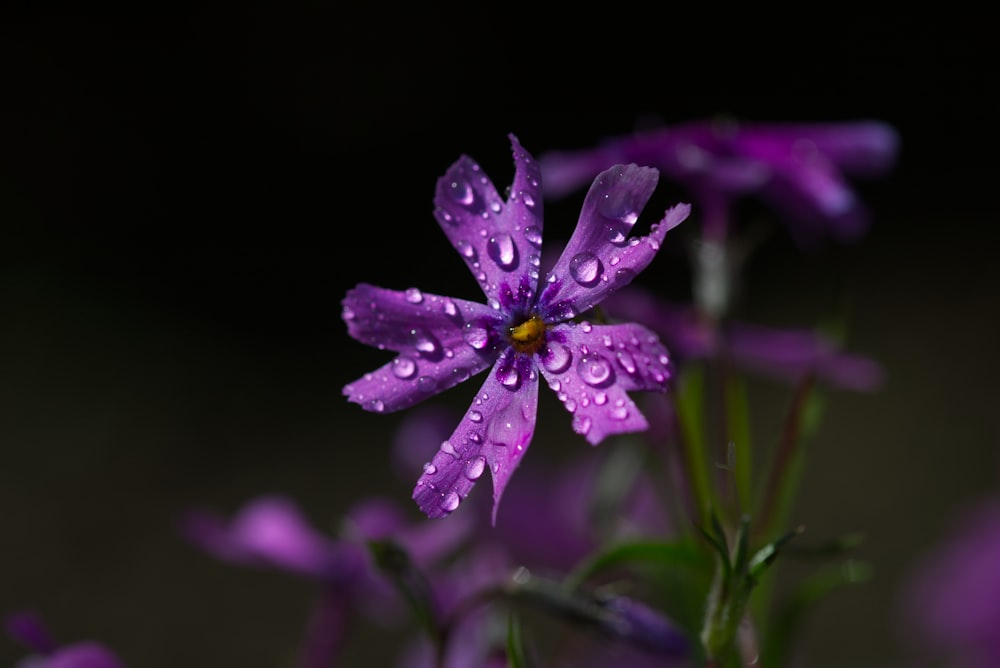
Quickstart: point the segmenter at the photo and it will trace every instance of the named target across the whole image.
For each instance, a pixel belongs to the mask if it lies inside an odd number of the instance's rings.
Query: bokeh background
[[[172,5],[170,10],[34,9],[14,3],[0,21],[0,499],[0,612],[39,609],[61,640],[99,639],[136,667],[289,665],[314,592],[290,576],[226,567],[191,549],[175,533],[176,516],[194,504],[230,511],[261,492],[289,493],[318,525],[332,527],[349,503],[363,495],[384,494],[407,503],[413,482],[393,475],[387,444],[400,417],[368,415],[341,397],[341,386],[383,361],[382,355],[346,338],[338,301],[358,281],[475,298],[475,287],[435,226],[431,202],[435,180],[463,152],[477,159],[501,188],[513,173],[506,134],[514,131],[529,151],[583,147],[651,121],[670,123],[721,115],[760,121],[886,120],[902,139],[898,165],[887,178],[857,184],[874,213],[874,226],[861,244],[827,246],[805,257],[781,234],[749,265],[744,316],[771,325],[810,325],[849,294],[849,348],[880,360],[889,382],[877,395],[831,393],[825,424],[811,448],[797,518],[819,537],[859,531],[867,538],[857,554],[874,565],[874,581],[833,595],[811,615],[800,638],[804,666],[902,666],[912,639],[898,629],[897,592],[914,560],[947,531],[956,512],[999,487],[997,266],[995,46],[976,17],[840,15],[694,16],[667,7],[662,18],[614,7],[542,21],[516,7],[400,10],[327,3],[263,3],[234,8]],[[644,279],[685,294],[683,254],[665,252]],[[548,235],[569,234],[577,200],[548,207]],[[0,665],[11,665],[23,651],[0,637]],[[461,408],[475,386],[439,399]],[[545,455],[538,440],[524,466]]]

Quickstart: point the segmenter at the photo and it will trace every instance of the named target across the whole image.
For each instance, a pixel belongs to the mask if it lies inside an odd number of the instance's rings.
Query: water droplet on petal
[[[443,302],[443,309],[445,314],[450,317],[454,317],[459,313],[455,304],[450,298],[446,298]]]
[[[441,510],[449,513],[455,510],[459,506],[460,498],[457,492],[451,491],[442,498],[440,505]]]
[[[607,394],[602,391],[597,391],[594,396],[594,403],[597,405],[603,405],[607,402],[608,398]]]
[[[448,194],[454,201],[467,207],[473,204],[475,200],[475,194],[471,186],[465,180],[455,181],[449,183]]]
[[[435,475],[437,472],[437,468],[432,462],[428,462],[423,465],[423,470],[424,474],[429,475]]]
[[[465,468],[465,477],[471,480],[476,480],[483,474],[486,464],[486,458],[480,455],[473,458],[468,461]]]
[[[440,451],[452,456],[457,459],[459,455],[454,446],[451,442],[446,440],[442,443],[440,447]]]
[[[352,320],[357,316],[352,308],[348,306],[344,306],[342,310],[342,318],[345,320]]]
[[[427,376],[420,376],[417,381],[418,388],[421,392],[429,394],[436,391],[438,383],[433,377]]]
[[[542,355],[542,364],[544,368],[552,373],[562,373],[568,368],[572,360],[572,353],[567,347],[559,343],[554,343],[547,346]]]
[[[541,230],[536,226],[532,225],[525,228],[523,233],[526,240],[536,249],[540,249],[542,244],[543,238]]]
[[[576,433],[583,435],[588,434],[592,426],[592,419],[588,416],[579,414],[574,416],[573,423],[573,428]]]
[[[518,259],[518,254],[517,247],[509,234],[501,233],[490,238],[487,243],[487,251],[491,259],[500,267],[505,270],[511,270],[517,265]]]
[[[369,404],[370,408],[373,412],[384,412],[384,404],[381,400],[377,399],[373,399]]]
[[[425,330],[419,328],[415,328],[410,331],[413,346],[416,350],[425,355],[433,355],[439,351],[440,345],[435,337]]]
[[[497,369],[497,380],[505,387],[512,390],[515,390],[519,388],[521,383],[521,378],[517,368],[512,364]]]
[[[597,284],[604,270],[603,264],[597,256],[589,252],[583,252],[574,256],[570,261],[569,270],[571,276],[576,282],[585,287],[591,287]]]
[[[528,192],[522,191],[521,195],[524,202],[526,206],[530,208],[535,206],[535,201],[531,195]]]
[[[471,421],[475,423],[481,423],[483,419],[482,412],[475,410],[470,411],[468,416]]]
[[[613,371],[611,366],[605,358],[595,353],[592,353],[583,355],[577,364],[577,371],[581,379],[588,384],[594,386],[599,386],[613,382]]]
[[[417,366],[414,360],[405,356],[396,357],[392,362],[392,373],[398,378],[406,380],[413,377],[417,370]]]
[[[485,327],[469,323],[466,327],[463,337],[467,344],[477,350],[482,350],[486,348],[489,342],[489,334]]]
[[[474,262],[476,259],[477,254],[474,246],[466,240],[461,240],[456,243],[456,247],[460,254],[468,260]]]
[[[619,420],[625,420],[628,416],[628,409],[624,406],[616,406],[611,410],[610,415],[612,419]]]
[[[627,373],[632,374],[636,373],[636,366],[635,361],[631,354],[628,351],[622,350],[617,353],[618,360]]]
[[[420,304],[423,300],[423,294],[419,289],[415,288],[410,288],[405,291],[405,297],[406,301],[412,304]]]
[[[568,398],[564,403],[565,409],[571,413],[575,412],[577,406],[577,402],[572,398]]]

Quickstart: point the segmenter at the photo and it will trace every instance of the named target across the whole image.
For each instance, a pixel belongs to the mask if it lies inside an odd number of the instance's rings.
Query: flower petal
[[[413,497],[423,512],[432,518],[443,517],[454,511],[486,469],[492,473],[494,492],[493,520],[494,524],[500,499],[510,478],[528,447],[534,432],[538,394],[538,377],[532,359],[509,350],[498,359],[470,408],[451,437],[442,443],[440,449],[428,463],[414,490]],[[516,383],[511,381],[511,368],[517,373]]]
[[[515,174],[509,196],[505,201],[500,198],[495,187],[476,162],[464,155],[438,180],[434,200],[436,217],[445,234],[468,265],[487,297],[495,299],[501,285],[520,286],[527,278],[532,293],[537,288],[539,257],[542,239],[542,199],[540,169],[533,157],[522,148],[514,135],[510,135],[515,165]]]
[[[362,567],[363,560],[353,547],[341,545],[312,528],[295,503],[286,497],[273,495],[260,497],[246,504],[228,524],[223,519],[207,511],[191,510],[181,520],[181,531],[188,540],[218,559],[236,564],[274,567],[325,581],[349,578]]]
[[[656,169],[629,164],[616,166],[598,175],[588,193],[582,209],[577,227],[559,260],[547,276],[547,283],[539,300],[543,318],[550,322],[570,319],[599,303],[606,295],[627,285],[646,267],[656,254],[667,232],[685,219],[691,210],[688,204],[679,204],[668,210],[660,223],[654,224],[648,236],[628,238],[629,233],[656,186],[658,174]]]
[[[652,344],[640,338],[638,345],[630,342],[627,349],[617,349],[616,335],[630,337],[642,332],[657,342],[656,347],[662,350],[656,337],[638,325],[597,327],[586,323],[564,323],[550,329],[546,349],[540,353],[540,370],[567,410],[573,414],[573,429],[594,446],[611,434],[642,431],[648,428],[648,423],[627,393],[626,389],[665,389],[669,371],[660,361],[658,352],[649,353],[642,347]],[[623,361],[616,353],[620,350],[627,350],[630,358]],[[610,338],[613,347],[607,348],[605,336]]]
[[[366,344],[402,353],[382,367],[345,386],[343,392],[352,401],[373,412],[390,412],[405,408],[456,385],[488,367],[495,358],[498,342],[494,327],[501,317],[496,311],[483,304],[422,293],[416,289],[396,291],[359,283],[343,300],[343,316],[351,336]]]

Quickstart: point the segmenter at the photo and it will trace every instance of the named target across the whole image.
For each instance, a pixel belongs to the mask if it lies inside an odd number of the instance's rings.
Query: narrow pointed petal
[[[496,311],[483,304],[423,293],[416,290],[396,291],[361,284],[349,291],[343,302],[343,316],[351,336],[365,344],[401,353],[397,357],[380,368],[345,386],[344,393],[350,400],[373,412],[390,412],[405,408],[456,385],[488,367],[495,358],[496,335],[493,330],[500,317]]]
[[[642,431],[648,428],[648,423],[626,391],[633,388],[638,389],[646,385],[658,385],[658,376],[663,376],[663,384],[656,389],[666,389],[667,368],[660,363],[658,354],[650,356],[643,352],[638,354],[644,365],[640,365],[633,353],[624,365],[615,350],[605,346],[604,335],[612,336],[612,342],[616,333],[630,335],[644,328],[631,329],[614,326],[600,328],[586,324],[565,323],[554,327],[550,330],[546,349],[540,353],[540,371],[565,407],[573,416],[572,424],[574,431],[584,436],[589,443],[596,445],[609,435]]]
[[[559,260],[547,276],[545,287],[539,301],[543,316],[548,321],[567,320],[580,314],[602,301],[607,295],[628,285],[651,261],[659,249],[667,232],[687,218],[691,206],[679,203],[667,211],[663,219],[652,226],[650,235],[630,238],[629,233],[655,187],[658,173],[655,169],[628,165],[619,165],[602,173],[594,182],[583,205],[578,225]]]
[[[437,183],[435,198],[435,215],[443,231],[469,267],[487,297],[494,298],[502,284],[514,286],[526,283],[532,292],[537,288],[539,259],[542,237],[542,200],[540,170],[536,160],[510,135],[516,170],[508,199],[502,199],[491,181],[476,162],[465,156],[456,161]]]
[[[492,472],[494,492],[493,522],[506,485],[528,447],[533,435],[537,408],[538,377],[530,358],[507,351],[497,362],[456,430],[428,463],[414,490],[413,498],[424,513],[433,518],[444,517],[454,511],[486,470]]]

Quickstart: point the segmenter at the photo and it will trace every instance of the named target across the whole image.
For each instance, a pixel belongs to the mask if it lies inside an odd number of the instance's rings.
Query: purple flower
[[[947,538],[919,559],[909,577],[901,600],[906,637],[919,639],[918,650],[932,651],[934,656],[948,659],[934,664],[954,668],[990,668],[1000,665],[1000,549],[1000,498],[995,498],[980,505],[961,518],[961,522]]]
[[[9,636],[26,646],[35,654],[20,661],[14,668],[124,668],[125,664],[112,651],[102,644],[90,640],[59,647],[52,638],[45,624],[35,612],[23,611],[9,615],[3,623]]]
[[[845,241],[857,240],[867,229],[868,214],[846,180],[846,176],[874,177],[883,173],[894,163],[898,150],[898,135],[890,125],[876,121],[833,123],[776,124],[698,121],[607,140],[595,149],[551,152],[540,157],[548,197],[561,197],[586,184],[599,171],[622,161],[655,166],[689,189],[701,212],[706,237],[719,241],[724,236],[729,207],[739,197],[754,194],[786,220],[793,235],[803,245],[810,245],[826,235]]]
[[[842,352],[834,342],[817,332],[807,329],[777,329],[755,324],[731,321],[716,325],[710,319],[702,318],[693,306],[671,303],[636,285],[625,293],[615,295],[604,304],[607,315],[617,318],[641,322],[656,332],[675,356],[678,363],[688,360],[723,357],[739,369],[794,384],[810,373],[833,387],[857,391],[874,391],[884,383],[884,369],[875,361],[866,357]]]
[[[351,336],[364,343],[399,353],[388,364],[344,387],[344,395],[365,409],[377,412],[402,410],[490,368],[488,376],[456,430],[426,466],[412,496],[428,517],[443,517],[454,511],[486,469],[493,474],[493,522],[502,493],[533,437],[540,374],[573,415],[573,429],[595,445],[609,435],[644,430],[648,423],[626,392],[630,390],[665,390],[671,374],[667,353],[655,335],[640,324],[595,325],[577,319],[611,293],[625,287],[656,255],[667,231],[686,219],[691,207],[677,204],[647,236],[628,237],[659,178],[657,169],[620,164],[598,174],[585,200],[577,227],[559,260],[540,283],[540,254],[543,226],[541,179],[538,164],[510,134],[516,171],[508,196],[502,199],[479,165],[463,155],[436,184],[435,215],[443,231],[472,272],[487,298],[486,304],[423,293],[415,287],[401,292],[359,283],[343,300],[343,316]]]

